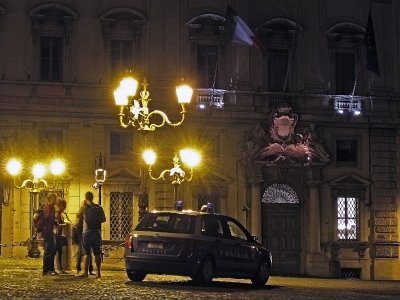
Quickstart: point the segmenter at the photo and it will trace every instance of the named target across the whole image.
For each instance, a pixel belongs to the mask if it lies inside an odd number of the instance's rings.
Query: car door
[[[219,219],[217,215],[213,215],[203,215],[201,223],[201,230],[202,234],[207,241],[211,248],[210,252],[214,253],[215,261],[215,270],[216,274],[225,274],[229,268],[229,257],[227,254],[226,248],[228,247],[229,240],[226,236],[224,232],[220,217]]]
[[[253,273],[257,268],[258,260],[257,251],[255,245],[253,241],[251,241],[251,236],[245,228],[238,221],[234,219],[229,217],[225,217],[222,222],[225,229],[228,233],[228,238],[224,245],[229,252],[227,256],[229,257],[229,262],[227,265],[228,272],[236,274],[238,273],[242,274],[246,274]]]

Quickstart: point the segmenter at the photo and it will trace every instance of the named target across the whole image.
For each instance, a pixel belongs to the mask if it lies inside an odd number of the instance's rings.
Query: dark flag
[[[243,20],[243,19],[236,14],[232,8],[228,5],[226,13],[226,24],[228,28],[225,29],[228,34],[230,39],[235,42],[248,45],[257,48],[261,51],[261,44],[255,34]]]
[[[379,67],[377,53],[375,37],[374,29],[372,19],[371,13],[371,9],[370,8],[368,19],[365,35],[364,39],[366,54],[366,66],[367,70],[373,72],[379,76]]]

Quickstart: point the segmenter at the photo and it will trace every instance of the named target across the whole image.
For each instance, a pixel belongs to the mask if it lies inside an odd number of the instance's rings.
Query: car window
[[[202,219],[202,234],[212,236],[223,236],[223,231],[221,223],[219,219],[214,216],[205,215]]]
[[[240,239],[247,240],[247,236],[245,232],[240,228],[238,224],[231,220],[227,220],[227,224],[230,232],[231,237]]]
[[[168,213],[147,213],[144,217],[138,225],[137,224],[136,230],[145,231],[156,231],[176,233],[191,233],[193,230],[194,216],[182,214]]]

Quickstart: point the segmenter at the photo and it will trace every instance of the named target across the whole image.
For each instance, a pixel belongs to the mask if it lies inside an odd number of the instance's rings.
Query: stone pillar
[[[262,181],[262,177],[261,166],[253,165],[251,168],[251,181],[250,179],[251,185],[251,231],[252,235],[258,236],[260,244],[262,241],[261,218],[261,196],[260,185]]]
[[[258,236],[259,240],[258,240],[261,244],[261,237],[262,239],[261,232],[261,202],[260,183],[255,181],[252,185],[251,190],[251,201],[252,205],[251,210],[251,231],[252,235],[254,235]]]
[[[312,181],[309,185],[309,227],[308,238],[309,236],[308,243],[308,251],[311,253],[320,253],[320,209],[319,184]]]
[[[321,166],[317,165],[312,165],[308,170],[308,186],[309,192],[308,207],[306,208],[308,219],[306,227],[308,229],[307,236],[306,272],[307,275],[318,276],[326,276],[329,272],[329,261],[327,257],[320,253],[320,235],[321,227],[320,218],[321,220],[320,211],[320,194],[321,172]]]

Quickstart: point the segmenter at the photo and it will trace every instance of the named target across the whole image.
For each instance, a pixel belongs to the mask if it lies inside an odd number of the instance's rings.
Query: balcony
[[[332,97],[334,101],[334,107],[337,113],[341,114],[348,113],[356,115],[360,115],[362,110],[361,102],[365,97],[360,96],[344,95],[334,95],[336,96],[332,96]]]
[[[224,106],[224,94],[228,92],[226,90],[218,89],[213,89],[209,88],[205,89],[201,88],[196,90],[196,98],[197,102],[196,104],[199,109],[204,109],[213,108],[222,109]]]

